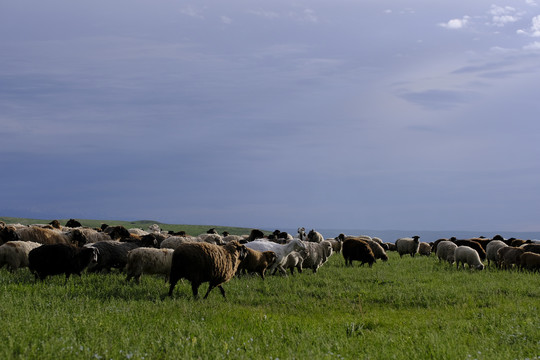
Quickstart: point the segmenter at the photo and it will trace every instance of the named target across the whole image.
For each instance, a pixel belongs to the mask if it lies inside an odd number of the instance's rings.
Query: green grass
[[[11,359],[267,359],[540,359],[540,278],[538,274],[513,271],[459,271],[430,257],[401,258],[392,252],[388,263],[377,262],[373,267],[346,267],[340,254],[334,256],[315,274],[309,271],[289,277],[272,276],[263,281],[257,276],[235,278],[225,285],[227,300],[215,289],[206,300],[193,300],[188,281],[178,283],[172,298],[165,297],[169,287],[162,278],[142,275],[141,284],[125,283],[123,274],[87,274],[69,279],[64,287],[64,276],[48,278],[44,283],[36,283],[26,268],[13,274],[0,269],[0,340],[0,359]],[[199,290],[204,294],[207,284]]]
[[[127,228],[140,228],[147,230],[149,225],[157,224],[165,231],[178,231],[183,230],[189,235],[195,236],[204,233],[211,228],[215,228],[217,232],[221,234],[223,231],[227,231],[232,235],[236,235],[249,234],[251,229],[236,227],[213,225],[192,225],[170,224],[166,224],[151,220],[126,221],[116,220],[101,220],[75,219],[78,221],[85,227],[99,228],[103,223],[110,225],[121,225]],[[0,220],[7,224],[19,223],[24,225],[39,224],[49,224],[53,219],[34,219],[10,217],[0,217]],[[69,219],[56,219],[64,226]],[[266,234],[270,234],[270,231],[262,231]]]

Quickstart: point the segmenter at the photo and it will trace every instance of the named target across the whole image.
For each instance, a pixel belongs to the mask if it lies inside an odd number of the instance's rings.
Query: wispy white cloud
[[[459,19],[452,19],[445,23],[441,23],[438,25],[444,28],[453,30],[465,28],[468,25],[470,18],[469,16],[464,16],[463,18]]]
[[[504,7],[496,5],[492,5],[489,11],[492,20],[491,24],[495,26],[502,27],[509,23],[513,23],[520,20],[524,13],[522,12],[518,12],[515,8],[508,6],[504,6]]]
[[[277,19],[281,17],[282,17],[278,12],[272,11],[265,11],[255,10],[251,10],[247,12],[249,13],[258,16],[263,17],[267,19]]]
[[[531,51],[540,51],[540,42],[536,41],[534,42],[529,44],[523,47],[524,50]]]
[[[196,18],[204,18],[202,14],[203,10],[204,9],[197,9],[191,6],[188,6],[181,9],[180,8],[180,12],[181,14]]]
[[[538,16],[533,17],[531,27],[528,29],[521,29],[517,31],[518,34],[531,36],[534,37],[540,37],[540,15],[536,15]]]
[[[230,17],[223,15],[221,17],[222,24],[223,23],[228,25],[232,23],[233,21]]]
[[[536,1],[532,0],[525,0],[526,4],[532,6],[537,6],[537,5]]]

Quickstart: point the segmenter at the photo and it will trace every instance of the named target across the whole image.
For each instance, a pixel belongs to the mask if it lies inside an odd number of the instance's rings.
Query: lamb
[[[426,256],[430,256],[432,250],[430,244],[429,244],[425,242],[420,242],[418,252],[421,255]]]
[[[411,238],[401,238],[396,240],[396,244],[397,250],[401,258],[404,254],[410,254],[411,257],[414,257],[417,252],[418,254],[419,244],[419,236],[414,236]]]
[[[500,240],[491,240],[486,246],[486,256],[488,264],[489,267],[490,263],[490,262],[494,262],[496,266],[496,267],[500,267],[500,265],[497,253],[500,248],[506,247],[509,246],[502,241]]]
[[[11,272],[23,267],[28,267],[28,255],[30,251],[42,245],[42,244],[36,242],[24,241],[10,241],[0,246],[0,269],[6,264],[7,269]]]
[[[71,274],[75,274],[81,276],[81,272],[92,262],[97,260],[99,250],[95,248],[79,248],[71,245],[61,244],[47,244],[37,247],[30,251],[28,257],[30,270],[34,275],[36,279],[44,280],[49,275],[65,274],[66,278],[66,282]]]
[[[463,269],[465,266],[465,262],[469,267],[470,269],[474,268],[478,270],[483,270],[484,266],[481,261],[477,251],[469,246],[458,246],[455,252],[455,256],[456,266],[459,270],[459,266],[461,262]]]
[[[138,284],[141,274],[163,274],[168,281],[172,261],[173,249],[159,249],[153,248],[141,247],[132,250],[128,252],[127,257],[126,271],[127,275],[126,280],[128,283],[133,277]]]
[[[376,261],[375,256],[369,245],[365,242],[361,240],[357,239],[346,239],[343,243],[342,250],[342,254],[345,260],[346,267],[348,265],[353,266],[353,261],[360,261],[362,266],[367,262],[370,268]]]
[[[254,272],[259,274],[264,281],[265,278],[265,273],[268,267],[274,263],[276,259],[276,254],[272,251],[266,251],[262,252],[248,248],[246,246],[246,256],[240,263],[238,268],[238,272],[250,272],[250,273]]]
[[[198,289],[201,284],[205,282],[209,282],[209,286],[204,298],[206,299],[213,288],[218,287],[223,297],[226,298],[225,291],[222,286],[234,276],[240,263],[246,256],[247,252],[246,247],[236,241],[233,241],[223,246],[206,243],[189,243],[181,244],[173,253],[170,276],[169,280],[170,286],[168,295],[172,297],[173,291],[176,284],[182,277],[191,282],[193,297],[198,298]]]
[[[448,261],[450,265],[451,264],[455,261],[455,250],[456,250],[458,246],[454,243],[448,240],[443,240],[439,242],[438,243],[436,253],[437,256],[439,260],[439,262],[444,261]]]
[[[312,229],[309,232],[307,235],[307,241],[312,242],[320,243],[321,242],[324,240],[324,237],[318,232]]]
[[[293,251],[305,250],[306,248],[305,244],[301,240],[295,239],[290,242],[286,244],[279,244],[263,239],[259,240],[253,241],[246,244],[246,247],[263,252],[264,251],[273,251],[276,255],[276,260],[267,270],[272,274],[277,268],[282,274],[286,275],[286,271],[283,267],[286,258],[289,253]]]
[[[299,251],[301,252],[293,251],[288,254],[283,265],[283,267],[285,270],[289,269],[292,275],[294,275],[294,271],[295,267],[297,269],[299,273],[302,273],[303,268],[302,267],[302,263],[304,262],[304,258],[307,256],[307,252],[305,250]]]
[[[540,254],[535,253],[531,252],[525,252],[520,256],[519,263],[520,269],[526,269],[531,270],[535,272],[540,271]]]
[[[313,242],[304,242],[306,249],[307,254],[302,264],[302,269],[311,268],[315,274],[320,266],[321,267],[328,259],[332,254],[332,244],[328,241],[323,241],[319,243]]]
[[[514,265],[519,265],[519,257],[526,251],[522,248],[518,248],[509,246],[500,248],[497,252],[497,258],[499,263],[502,268],[506,269],[510,269]]]

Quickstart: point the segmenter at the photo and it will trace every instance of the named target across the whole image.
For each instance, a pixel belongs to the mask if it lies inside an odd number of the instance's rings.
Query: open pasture
[[[394,252],[389,252],[389,262],[378,262],[372,267],[345,267],[341,254],[335,254],[315,275],[309,270],[293,276],[268,276],[265,282],[257,276],[234,278],[224,285],[228,297],[225,301],[218,292],[212,292],[207,300],[192,299],[189,282],[178,283],[172,298],[166,297],[168,285],[161,276],[143,276],[139,285],[125,282],[125,275],[118,272],[107,274],[86,274],[70,278],[64,287],[64,276],[56,276],[37,284],[27,268],[12,274],[4,269],[0,270],[1,359],[184,359],[188,358],[309,359],[540,359],[540,276],[536,273],[488,269],[484,271],[458,270],[431,257],[400,257]]]

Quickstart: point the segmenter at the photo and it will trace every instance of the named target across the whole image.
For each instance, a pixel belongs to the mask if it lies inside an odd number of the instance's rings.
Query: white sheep
[[[458,246],[454,243],[450,241],[446,240],[439,242],[437,246],[436,254],[439,260],[439,262],[444,261],[448,261],[451,265],[455,260],[455,250],[456,250]]]
[[[13,272],[19,268],[28,267],[28,255],[31,250],[38,247],[42,245],[42,244],[36,242],[26,241],[9,241],[4,244],[0,246],[0,268],[6,265],[9,271]]]
[[[328,241],[323,241],[319,243],[311,242],[304,242],[306,249],[307,254],[302,264],[302,269],[311,268],[314,274],[316,273],[319,267],[323,265],[333,253],[332,244]]]
[[[486,256],[488,263],[488,267],[490,264],[490,262],[494,262],[497,268],[500,266],[498,256],[498,251],[501,247],[502,248],[509,246],[501,240],[492,240],[487,244],[486,249]]]
[[[277,268],[281,273],[286,275],[286,272],[283,266],[285,262],[287,255],[293,251],[305,250],[307,248],[301,240],[295,239],[290,242],[286,244],[278,244],[264,239],[261,239],[246,243],[245,245],[249,248],[263,252],[266,251],[273,251],[276,255],[276,261],[268,269],[268,271],[271,275]]]
[[[419,244],[419,236],[414,236],[411,238],[401,238],[396,240],[396,244],[397,250],[401,258],[403,254],[410,254],[413,258],[417,252],[418,254]]]
[[[302,269],[302,264],[304,260],[304,256],[305,258],[307,256],[307,252],[304,250],[300,252],[295,251],[291,252],[286,258],[284,262],[283,267],[285,270],[289,269],[294,276],[294,271],[295,267],[299,273],[302,273],[303,267]]]
[[[223,238],[221,235],[212,233],[204,233],[206,234],[201,234],[197,236],[199,242],[205,242],[218,245],[223,245],[224,243]]]
[[[160,248],[164,248],[175,249],[181,244],[189,242],[198,242],[198,239],[194,237],[188,236],[171,236],[161,242],[160,247]]]
[[[479,270],[483,270],[484,266],[481,261],[478,252],[472,248],[468,246],[458,246],[455,252],[455,256],[456,266],[458,270],[461,262],[463,269],[466,263],[471,270],[473,268]]]
[[[133,277],[138,284],[141,274],[159,274],[164,275],[167,281],[171,269],[172,257],[174,250],[166,248],[161,249],[141,247],[128,252],[126,270],[127,276],[125,280],[129,282]]]

